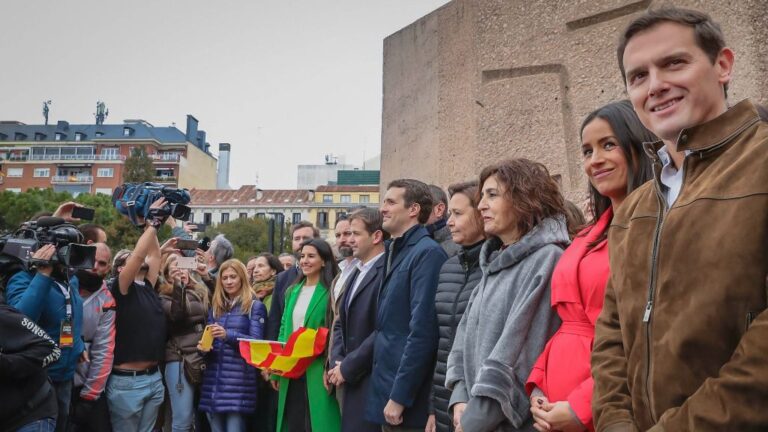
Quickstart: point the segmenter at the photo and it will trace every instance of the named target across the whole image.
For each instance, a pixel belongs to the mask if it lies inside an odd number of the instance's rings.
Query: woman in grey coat
[[[553,269],[569,240],[564,214],[564,200],[556,183],[542,164],[523,159],[512,159],[487,167],[481,172],[479,209],[483,218],[484,230],[488,238],[480,253],[481,280],[472,293],[466,310],[459,325],[448,361],[446,387],[452,391],[449,404],[457,431],[471,432],[490,431],[534,431],[525,383],[534,363],[560,322],[550,306],[550,280]]]

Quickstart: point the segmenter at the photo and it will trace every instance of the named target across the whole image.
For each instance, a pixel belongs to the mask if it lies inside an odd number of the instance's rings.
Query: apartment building
[[[198,120],[188,114],[186,133],[174,127],[156,127],[143,120],[125,120],[123,124],[71,124],[66,121],[59,121],[54,125],[30,125],[13,121],[0,121],[0,190],[21,192],[31,188],[52,188],[56,191],[66,191],[76,195],[82,193],[98,193],[111,194],[113,189],[121,184],[124,164],[133,148],[143,147],[153,160],[156,181],[170,186],[188,188],[216,188],[217,160],[210,152],[205,132],[198,129]]]

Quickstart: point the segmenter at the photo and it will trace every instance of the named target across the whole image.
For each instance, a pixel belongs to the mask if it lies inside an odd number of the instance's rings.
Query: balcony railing
[[[69,160],[78,161],[103,161],[124,160],[127,158],[123,155],[115,154],[99,154],[101,155],[92,154],[90,155],[32,155],[28,157],[28,160],[35,161],[43,161],[64,160],[71,161]]]
[[[177,162],[181,159],[179,154],[159,154],[155,153],[157,154],[150,154],[149,156],[153,161],[158,162]]]
[[[173,176],[155,176],[154,180],[155,182],[164,183],[176,183],[177,181],[177,177]]]
[[[76,175],[78,176],[72,175],[74,176],[55,176],[51,177],[51,184],[93,184],[93,176],[88,176]]]

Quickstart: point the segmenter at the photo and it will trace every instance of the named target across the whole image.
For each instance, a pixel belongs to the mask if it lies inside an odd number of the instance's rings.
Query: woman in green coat
[[[304,242],[300,250],[300,267],[303,274],[286,292],[286,301],[278,340],[285,343],[292,333],[300,327],[315,329],[330,326],[326,321],[326,313],[328,298],[328,289],[338,270],[330,245],[321,239],[312,239]],[[324,384],[324,363],[325,355],[320,355],[310,365],[302,377],[294,379],[274,377],[279,390],[277,432],[335,432],[340,430],[340,412],[336,398],[328,393]]]

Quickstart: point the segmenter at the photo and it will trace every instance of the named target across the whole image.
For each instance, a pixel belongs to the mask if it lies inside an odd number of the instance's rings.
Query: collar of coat
[[[518,241],[499,252],[502,243],[498,237],[492,237],[485,242],[480,253],[480,265],[484,272],[493,274],[513,266],[543,247],[549,245],[555,245],[564,249],[570,242],[564,215],[544,219]]]

